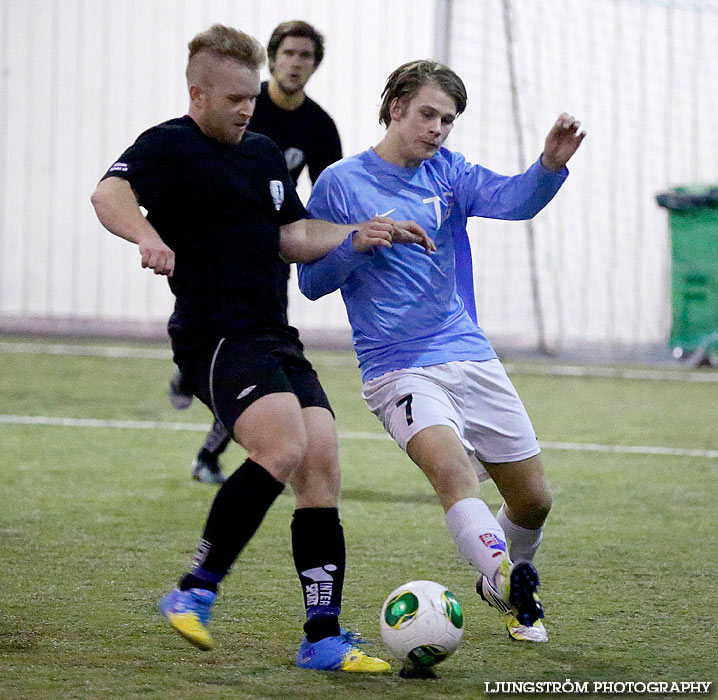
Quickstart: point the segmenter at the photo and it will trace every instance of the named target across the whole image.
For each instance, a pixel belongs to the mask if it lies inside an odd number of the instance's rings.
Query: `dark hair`
[[[446,65],[430,60],[418,60],[404,64],[395,70],[388,78],[382,93],[382,102],[379,114],[379,122],[387,126],[391,123],[390,108],[395,99],[406,99],[411,100],[425,84],[435,84],[454,100],[458,116],[465,110],[467,103],[467,95],[465,86],[461,78],[451,69]]]
[[[265,52],[260,42],[253,37],[239,30],[219,24],[214,24],[207,30],[195,36],[188,44],[189,52],[188,64],[197,53],[206,52],[233,59],[246,66],[253,69],[259,69],[265,61]]]
[[[267,45],[267,54],[270,61],[274,61],[279,47],[284,39],[288,37],[301,37],[310,39],[314,45],[314,60],[315,68],[319,66],[324,56],[324,38],[322,34],[307,22],[299,20],[294,20],[281,23],[274,30]]]

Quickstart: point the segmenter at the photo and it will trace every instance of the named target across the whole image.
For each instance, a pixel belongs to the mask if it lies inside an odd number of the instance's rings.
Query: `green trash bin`
[[[669,211],[672,246],[672,308],[673,318],[670,337],[670,342],[675,358],[691,356],[705,364],[718,353],[718,185],[690,185],[676,187],[656,197],[658,204]]]

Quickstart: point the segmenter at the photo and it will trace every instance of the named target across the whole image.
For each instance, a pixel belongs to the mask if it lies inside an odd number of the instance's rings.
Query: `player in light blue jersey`
[[[462,155],[441,147],[468,101],[463,81],[450,68],[432,61],[416,61],[401,66],[387,79],[379,119],[387,128],[383,139],[373,148],[332,165],[317,179],[308,206],[310,216],[348,225],[378,215],[414,220],[432,235],[437,250],[429,253],[419,245],[392,246],[390,241],[365,252],[361,233],[353,233],[337,248],[315,263],[299,266],[301,292],[314,299],[340,288],[345,302],[362,375],[364,399],[386,429],[429,478],[445,510],[447,526],[460,552],[479,572],[477,590],[485,600],[502,612],[509,636],[519,640],[546,641],[543,613],[536,591],[540,580],[532,563],[551,504],[535,432],[522,403],[476,318],[467,219],[471,216],[516,220],[532,218],[552,199],[568,175],[566,164],[586,135],[574,118],[562,113],[549,132],[542,155],[525,173],[508,178],[467,162]],[[491,477],[505,500],[496,517],[479,497],[479,481]]]

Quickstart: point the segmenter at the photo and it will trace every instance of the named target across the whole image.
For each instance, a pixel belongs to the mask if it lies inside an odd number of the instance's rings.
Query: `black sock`
[[[343,529],[340,522],[337,508],[302,508],[295,511],[291,528],[293,554],[296,568],[302,588],[307,617],[304,629],[310,643],[329,636],[339,635],[339,619],[346,562]]]
[[[219,420],[215,419],[211,429],[207,435],[204,443],[198,454],[198,458],[206,462],[216,462],[227,447],[230,441],[230,436],[223,424]]]
[[[192,575],[207,582],[218,584],[227,573],[241,551],[254,534],[261,523],[267,511],[284,488],[284,484],[276,480],[266,469],[248,458],[227,480],[219,489],[210,510],[201,542],[196,555]]]
[[[199,588],[207,590],[217,594],[218,589],[218,583],[201,578],[191,573],[187,573],[179,582],[179,589],[183,591],[193,588]]]
[[[338,617],[334,615],[320,615],[307,620],[304,625],[305,636],[309,642],[316,642],[327,637],[339,636],[341,632]]]

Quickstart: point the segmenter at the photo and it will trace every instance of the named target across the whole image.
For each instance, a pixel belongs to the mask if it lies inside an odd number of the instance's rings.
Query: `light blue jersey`
[[[476,320],[470,250],[466,226],[468,216],[515,220],[532,218],[553,198],[568,174],[567,168],[558,174],[546,169],[538,161],[522,175],[507,177],[468,163],[462,155],[443,148],[417,168],[401,168],[382,159],[371,149],[344,159],[327,168],[316,181],[307,207],[310,217],[346,224],[366,221],[377,215],[418,222],[434,240],[438,249],[429,256],[419,244],[378,247],[367,253],[356,253],[349,238],[322,259],[310,264],[299,265],[299,289],[313,300],[340,288],[347,310],[363,382],[397,369],[427,366],[461,360],[485,361],[497,356]]]

